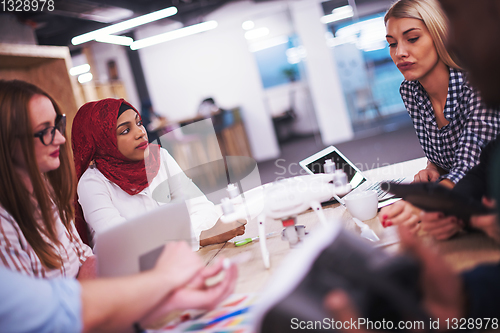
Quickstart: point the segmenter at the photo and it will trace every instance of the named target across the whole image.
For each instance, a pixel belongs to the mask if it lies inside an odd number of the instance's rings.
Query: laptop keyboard
[[[379,182],[375,182],[366,188],[366,190],[375,190],[377,193],[379,201],[380,200],[388,198],[392,196],[394,196],[393,195],[389,193],[382,190],[380,184],[383,182],[390,182],[398,184],[405,180],[405,177],[401,177],[396,179],[380,181]]]

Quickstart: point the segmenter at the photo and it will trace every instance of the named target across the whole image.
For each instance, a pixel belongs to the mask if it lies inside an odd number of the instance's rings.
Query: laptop
[[[182,201],[162,205],[155,209],[95,235],[96,243],[94,250],[97,259],[98,273],[99,277],[113,277],[133,274],[153,268],[166,243],[177,241],[185,241],[191,244],[196,241],[191,231],[191,223],[186,204]]]
[[[382,182],[405,183],[411,181],[406,177],[401,177],[396,179],[386,180],[375,182],[371,181],[346,157],[334,146],[330,146],[317,153],[299,162],[299,164],[304,170],[310,174],[324,173],[324,164],[326,160],[330,159],[335,163],[336,169],[340,169],[344,171],[353,190],[344,196],[340,196],[334,195],[333,198],[344,206],[344,198],[349,195],[360,191],[371,190],[375,190],[377,193],[379,202],[378,207],[380,208],[391,204],[400,199],[401,198],[396,198],[391,194],[381,189],[380,185]]]

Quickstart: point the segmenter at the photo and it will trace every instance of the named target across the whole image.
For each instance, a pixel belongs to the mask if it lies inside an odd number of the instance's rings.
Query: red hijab
[[[160,165],[160,153],[158,145],[150,145],[148,157],[144,160],[138,161],[132,161],[121,154],[117,146],[116,130],[118,114],[121,104],[125,104],[138,113],[136,109],[123,99],[108,98],[103,100],[86,103],[78,111],[73,121],[72,132],[72,145],[76,172],[78,181],[93,160],[97,168],[104,176],[130,195],[136,195],[149,186],[148,179],[152,179],[157,175]],[[88,230],[80,205],[76,201],[75,206],[76,210],[75,225],[83,240],[88,244]]]

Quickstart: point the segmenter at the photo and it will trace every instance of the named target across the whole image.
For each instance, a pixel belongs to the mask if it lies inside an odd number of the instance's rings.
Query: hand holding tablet
[[[397,184],[389,182],[385,182],[381,184],[382,189],[402,198],[415,206],[428,212],[433,212],[437,211],[442,212],[447,215],[454,215],[466,221],[473,215],[483,215],[495,213],[495,211],[483,205],[482,203],[471,198],[457,193],[450,189],[436,183],[423,183]]]

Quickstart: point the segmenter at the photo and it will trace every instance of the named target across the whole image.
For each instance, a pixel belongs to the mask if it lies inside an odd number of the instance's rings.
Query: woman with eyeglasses
[[[87,103],[80,108],[73,122],[72,133],[72,144],[78,183],[78,199],[76,224],[82,239],[97,233],[154,209],[170,201],[185,200],[191,219],[191,227],[196,238],[201,246],[223,242],[244,233],[244,224],[237,222],[225,224],[217,220],[220,214],[200,190],[186,175],[170,154],[164,149],[154,144],[149,144],[148,137],[140,115],[136,109],[123,99],[108,98],[98,101]],[[161,198],[156,197],[155,191],[161,187],[163,194]],[[82,212],[78,213],[81,205]]]
[[[90,248],[81,241],[73,222],[74,215],[73,202],[75,191],[74,179],[75,175],[70,149],[65,138],[66,119],[53,99],[41,89],[29,83],[21,81],[8,81],[0,80],[0,248],[0,263],[9,268],[27,275],[42,278],[53,278],[58,276],[83,278],[95,275],[94,257]]]

